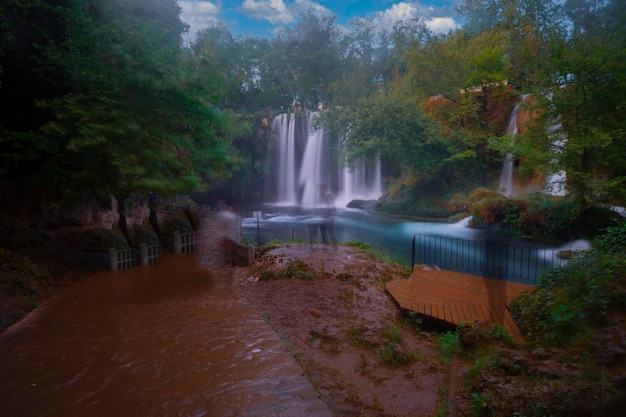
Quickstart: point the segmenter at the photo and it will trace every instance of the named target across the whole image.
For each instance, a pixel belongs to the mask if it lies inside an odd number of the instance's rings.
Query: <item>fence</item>
[[[116,249],[112,248],[109,250],[110,258],[110,270],[127,270],[139,265],[148,266],[154,266],[165,249],[162,244],[152,245],[147,245],[143,244],[139,249],[132,248],[124,249]],[[196,236],[195,232],[185,233],[174,232],[174,245],[173,249],[174,253],[191,253],[195,251],[196,245]]]
[[[195,251],[196,241],[196,235],[194,232],[188,233],[181,233],[176,231],[173,235],[174,237],[174,253],[180,254],[181,253],[192,253]]]
[[[138,251],[134,248],[122,249],[116,249],[112,248],[109,250],[110,254],[110,270],[126,270],[131,268],[137,265],[137,255]]]
[[[515,245],[501,242],[487,240],[483,241],[469,240],[439,236],[415,234],[412,240],[412,248],[411,267],[417,264],[436,265],[444,269],[468,274],[524,283],[534,285],[539,281],[544,271],[556,268],[564,264],[566,260],[561,257],[561,251],[557,249],[543,248],[532,246]]]

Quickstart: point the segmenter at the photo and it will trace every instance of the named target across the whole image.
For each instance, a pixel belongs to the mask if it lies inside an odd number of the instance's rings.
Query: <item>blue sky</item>
[[[321,16],[336,16],[335,25],[347,26],[349,21],[355,18],[371,18],[376,20],[381,27],[391,28],[394,22],[403,18],[414,17],[421,17],[434,32],[445,33],[457,25],[454,7],[462,0],[432,0],[410,1],[376,0],[228,0],[177,0],[182,10],[181,19],[190,25],[190,34],[192,38],[197,31],[221,21],[228,27],[233,34],[254,37],[272,37],[277,29],[285,25],[290,25],[297,21],[299,16],[307,12],[312,12]]]

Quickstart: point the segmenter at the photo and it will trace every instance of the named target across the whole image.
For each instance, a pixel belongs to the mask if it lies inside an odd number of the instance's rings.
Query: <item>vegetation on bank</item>
[[[479,322],[462,324],[453,332],[440,333],[437,338],[440,346],[442,362],[450,366],[456,360],[456,367],[465,369],[455,388],[458,407],[467,406],[469,416],[515,415],[536,416],[612,416],[623,409],[626,390],[620,381],[623,373],[623,327],[626,314],[626,221],[618,225],[607,229],[594,240],[592,249],[579,253],[561,268],[547,272],[535,290],[521,294],[511,303],[511,312],[527,339],[528,345],[523,349],[516,349],[512,341],[501,326]]]
[[[622,221],[621,225],[608,228],[603,234],[595,239],[592,249],[579,253],[560,268],[546,272],[536,289],[532,292],[522,294],[511,304],[511,312],[522,330],[530,341],[549,346],[568,346],[574,343],[588,347],[595,327],[609,326],[614,324],[614,315],[616,311],[626,312],[626,222]]]
[[[499,225],[519,235],[546,241],[564,242],[581,238],[592,239],[608,227],[618,225],[623,219],[618,213],[608,207],[594,205],[583,208],[574,196],[553,196],[542,193],[523,194],[515,197],[507,197],[485,188],[478,188],[466,195],[459,193],[452,196],[449,202],[449,214],[464,217],[471,216],[470,226],[477,227]]]

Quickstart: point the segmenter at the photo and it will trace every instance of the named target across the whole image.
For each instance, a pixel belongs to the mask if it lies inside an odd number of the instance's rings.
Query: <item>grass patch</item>
[[[306,263],[297,259],[288,263],[286,266],[278,265],[259,270],[258,272],[259,280],[265,281],[276,280],[282,280],[289,279],[294,280],[299,279],[307,281],[315,278],[317,273]]]

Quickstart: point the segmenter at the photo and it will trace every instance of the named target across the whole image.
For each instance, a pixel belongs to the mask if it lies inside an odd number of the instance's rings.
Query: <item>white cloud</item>
[[[332,16],[333,12],[327,8],[320,4],[309,0],[295,0],[292,6],[294,11],[299,15],[306,12],[310,12],[316,15],[321,16]]]
[[[189,25],[189,37],[193,38],[198,31],[209,26],[216,24],[219,20],[218,16],[221,11],[221,1],[218,0],[217,3],[206,1],[191,1],[179,0],[178,3],[181,8],[181,20]]]
[[[411,4],[403,2],[401,3],[395,4],[385,11],[379,12],[376,15],[376,19],[380,27],[388,30],[392,29],[395,23],[402,20],[406,20],[411,18],[417,16],[417,8]]]
[[[429,29],[436,33],[446,33],[451,29],[460,27],[453,18],[449,16],[451,12],[449,8],[435,8],[431,6],[425,6],[418,2],[400,2],[383,11],[376,13],[375,18],[380,28],[391,30],[396,22],[416,18],[422,18]]]
[[[287,3],[283,0],[245,0],[241,7],[242,12],[257,20],[266,20],[274,25],[288,24],[294,22],[299,15],[310,12],[319,15],[332,15],[332,12],[318,3],[308,0],[296,0],[292,3]]]
[[[295,18],[291,10],[287,6],[283,0],[245,0],[241,7],[242,11],[249,16],[258,20],[266,20],[273,24],[287,24],[292,22]]]
[[[426,25],[432,32],[440,34],[447,34],[450,30],[454,30],[460,28],[460,26],[453,18],[449,17],[435,17],[437,18],[428,19],[424,20]]]

